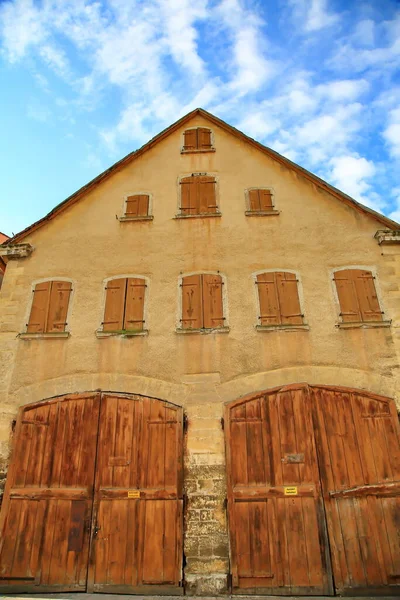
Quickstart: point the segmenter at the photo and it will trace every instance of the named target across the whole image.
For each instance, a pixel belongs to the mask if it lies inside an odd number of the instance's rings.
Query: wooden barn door
[[[227,408],[226,423],[228,479],[228,510],[231,545],[232,581],[233,593],[261,593],[291,595],[303,594],[310,595],[332,594],[332,586],[327,535],[314,439],[311,412],[307,389],[299,388],[266,394],[254,399],[237,402]]]
[[[103,395],[99,431],[90,573],[88,591],[123,593],[182,593],[182,499],[182,409],[161,401],[138,396],[134,398]]]
[[[18,420],[13,453],[1,515],[0,568],[0,592],[83,591],[87,590],[126,592],[181,593],[182,563],[182,409],[151,398],[87,394],[62,398],[22,408]]]
[[[311,390],[315,411],[315,425],[323,491],[328,522],[335,583],[338,592],[346,594],[400,594],[400,429],[397,414],[393,401],[358,392],[335,389],[315,388]]]
[[[0,568],[0,592],[34,591],[77,591],[86,589],[87,568],[89,548],[89,535],[91,518],[100,394],[57,399],[40,405],[28,406],[20,410],[15,437],[13,460],[10,467],[1,515]]]

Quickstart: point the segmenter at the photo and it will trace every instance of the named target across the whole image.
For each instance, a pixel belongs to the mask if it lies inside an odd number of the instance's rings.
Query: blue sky
[[[201,106],[333,184],[360,201],[400,222],[400,1],[394,0],[177,0],[0,0],[0,231],[17,233],[109,166],[195,107]]]

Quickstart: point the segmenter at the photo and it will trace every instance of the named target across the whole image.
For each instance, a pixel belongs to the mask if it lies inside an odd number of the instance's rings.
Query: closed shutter
[[[123,329],[128,330],[142,330],[144,325],[144,302],[146,285],[144,279],[134,278],[129,278],[127,282],[124,323]]]
[[[205,274],[202,277],[203,314],[203,328],[215,328],[224,326],[223,306],[222,287],[223,284],[221,276]]]
[[[115,279],[108,282],[106,289],[106,300],[103,327],[103,331],[118,331],[123,329],[124,317],[124,311],[127,280],[125,277],[120,279]]]
[[[51,283],[49,280],[48,282],[40,283],[36,285],[33,291],[33,298],[29,321],[27,328],[27,332],[32,333],[41,333],[45,332],[47,321],[47,316],[50,297]]]
[[[198,128],[197,132],[198,148],[201,149],[207,149],[211,148],[211,132],[209,129],[205,128]]]
[[[181,180],[181,215],[191,215],[199,213],[199,209],[197,187],[197,180],[193,177],[186,177]]]
[[[50,301],[46,331],[49,332],[61,332],[65,331],[69,301],[72,287],[70,282],[60,281],[51,281]]]
[[[252,189],[248,191],[249,197],[249,210],[257,212],[260,211],[269,211],[273,208],[271,191],[267,189]]]
[[[147,216],[148,214],[149,200],[149,196],[145,194],[137,194],[128,197],[126,201],[126,216]]]
[[[343,322],[358,322],[362,321],[362,317],[358,301],[356,289],[353,274],[353,270],[343,270],[333,273],[340,305],[340,315]]]
[[[190,275],[182,278],[182,328],[187,329],[198,329],[203,327],[202,316],[202,304],[201,281],[201,275]]]
[[[257,275],[257,285],[259,297],[260,313],[260,325],[276,325],[281,323],[281,319],[275,277],[275,273],[262,273]]]
[[[199,211],[200,214],[209,213],[215,213],[217,212],[215,182],[215,177],[199,176],[195,178],[198,188],[197,188]]]
[[[282,324],[294,325],[303,323],[303,317],[301,311],[298,293],[297,280],[296,275],[292,273],[282,272],[275,273],[276,278],[277,290],[280,308]]]
[[[191,130],[186,130],[184,133],[184,150],[193,150],[197,148],[197,140],[196,129],[189,129]]]
[[[360,270],[354,270],[353,273],[358,300],[362,318],[363,321],[378,321],[382,320],[382,314],[378,300],[373,276],[370,271]]]

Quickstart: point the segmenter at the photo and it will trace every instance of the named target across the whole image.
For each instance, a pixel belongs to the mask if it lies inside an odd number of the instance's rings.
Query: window
[[[140,194],[136,194],[130,195],[126,197],[125,204],[124,215],[119,220],[132,220],[153,219],[150,215],[150,198],[149,194],[142,193]]]
[[[274,209],[273,199],[273,195],[271,190],[267,188],[252,188],[247,191],[247,202],[248,208],[246,212],[246,215],[250,216],[254,214],[279,214],[279,211]]]
[[[29,320],[27,327],[27,333],[52,333],[65,332],[67,323],[67,315],[72,285],[70,281],[46,281],[35,285],[33,292],[33,297]]]
[[[376,291],[374,279],[371,271],[358,269],[347,269],[335,271],[334,277],[340,308],[340,315],[342,323],[353,323],[382,321],[383,319]]]
[[[183,152],[200,151],[213,150],[211,139],[211,130],[207,128],[199,127],[197,128],[189,129],[184,132],[184,139]]]
[[[301,310],[297,284],[298,282],[296,275],[288,272],[265,272],[256,275],[256,283],[258,291],[259,305],[260,313],[258,317],[260,326],[290,326],[303,325],[303,315]]]
[[[180,182],[181,193],[180,208],[180,216],[215,215],[219,215],[216,197],[216,182],[215,177],[204,175],[190,175],[192,176],[182,178]]]
[[[103,332],[139,332],[144,331],[144,307],[146,284],[145,280],[140,278],[129,277],[109,280],[106,286],[106,296],[103,326]]]
[[[182,329],[212,329],[223,328],[225,323],[222,288],[223,286],[222,276],[213,274],[197,274],[183,277],[181,282],[182,296],[182,317],[181,319]]]

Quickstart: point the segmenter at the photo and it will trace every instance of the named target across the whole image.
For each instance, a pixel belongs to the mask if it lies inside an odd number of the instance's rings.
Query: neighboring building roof
[[[359,203],[351,197],[332,186],[317,176],[271,149],[256,141],[230,125],[201,108],[197,108],[180,119],[157,135],[139,149],[127,155],[55,207],[45,216],[11,238],[9,238],[9,243],[19,242],[32,232],[42,226],[76,202],[86,193],[110,177],[116,172],[143,154],[194,117],[199,115],[238,138],[250,144],[257,149],[286,167],[295,171],[321,189],[329,193],[341,201],[360,212],[370,216],[390,229],[399,229],[399,224],[385,216]]]
[[[9,239],[9,236],[8,236],[0,231],[0,244]]]

